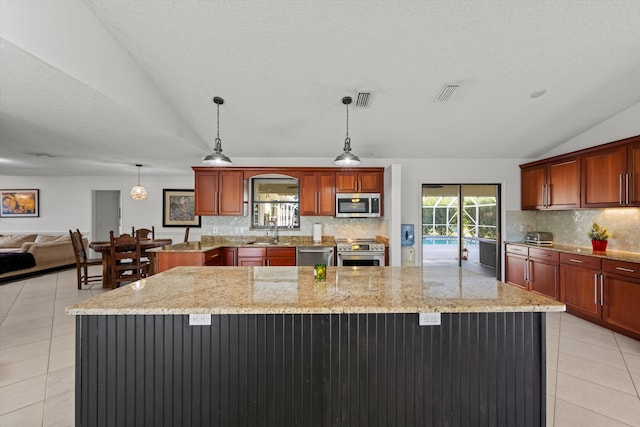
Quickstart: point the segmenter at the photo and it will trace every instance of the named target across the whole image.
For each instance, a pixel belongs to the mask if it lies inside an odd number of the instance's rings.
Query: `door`
[[[424,184],[422,194],[422,239],[423,265],[441,266],[455,265],[493,277],[500,278],[499,256],[500,240],[499,212],[500,184]]]
[[[92,214],[91,235],[88,236],[90,241],[109,241],[111,229],[119,235],[120,231],[121,211],[121,195],[119,190],[92,190]],[[100,254],[92,253],[90,257],[100,257]]]

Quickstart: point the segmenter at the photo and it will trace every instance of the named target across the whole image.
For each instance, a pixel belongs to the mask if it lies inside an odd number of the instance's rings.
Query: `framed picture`
[[[195,201],[194,190],[182,189],[163,189],[163,227],[201,227],[201,217],[195,214]]]
[[[2,202],[0,213],[0,217],[14,218],[33,217],[39,217],[39,189],[30,189],[28,190],[0,190],[0,199]]]

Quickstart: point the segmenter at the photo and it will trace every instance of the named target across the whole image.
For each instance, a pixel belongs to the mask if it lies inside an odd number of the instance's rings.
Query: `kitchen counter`
[[[194,242],[180,243],[152,249],[148,252],[206,252],[208,251],[226,247],[286,247],[309,246],[325,247],[326,246],[335,246],[335,242],[331,241],[324,241],[320,243],[316,243],[310,242],[306,243],[302,242],[294,242],[282,241],[276,244],[269,243],[265,242],[248,240],[249,241],[205,242]]]
[[[178,267],[67,307],[66,313],[76,315],[76,425],[189,425],[194,426],[279,425],[463,425],[466,419],[480,425],[543,426],[546,418],[546,380],[545,327],[546,311],[564,311],[564,304],[462,269],[450,267],[328,267],[326,282],[314,282],[311,267]]]
[[[195,313],[230,314],[391,313],[446,312],[499,312],[564,311],[564,305],[553,300],[462,269],[446,267],[424,269],[420,267],[327,267],[327,282],[314,282],[313,267],[177,267],[138,282],[78,303],[67,308],[67,314],[190,314]]]
[[[548,249],[566,253],[592,256],[607,259],[630,262],[640,263],[640,253],[620,251],[608,250],[605,252],[594,252],[591,247],[586,247],[571,245],[556,244],[550,245],[544,245],[530,244],[523,242],[505,242],[508,244],[545,249]]]

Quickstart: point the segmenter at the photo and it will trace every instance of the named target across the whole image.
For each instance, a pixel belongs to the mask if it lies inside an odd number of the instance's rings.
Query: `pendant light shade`
[[[333,163],[338,166],[356,166],[362,163],[358,157],[351,152],[351,141],[348,134],[349,128],[349,118],[348,107],[352,100],[351,96],[342,98],[342,102],[346,107],[346,136],[343,151],[344,152],[337,157],[336,158]]]
[[[224,102],[223,98],[217,96],[213,98],[213,102],[217,105],[217,136],[215,139],[215,144],[214,148],[213,153],[208,155],[203,159],[203,163],[207,165],[218,166],[228,166],[232,164],[231,160],[227,156],[222,153],[221,140],[219,136],[220,125],[219,116],[219,111],[220,107]]]
[[[135,164],[138,169],[138,184],[133,187],[132,188],[130,192],[130,197],[134,200],[142,201],[147,199],[148,195],[147,191],[144,187],[140,185],[140,169],[143,165],[139,164]]]

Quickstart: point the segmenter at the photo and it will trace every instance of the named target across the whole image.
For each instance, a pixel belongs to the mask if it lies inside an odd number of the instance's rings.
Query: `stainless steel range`
[[[346,239],[342,240],[336,239],[337,257],[337,266],[385,266],[385,245],[377,242],[373,239]]]

